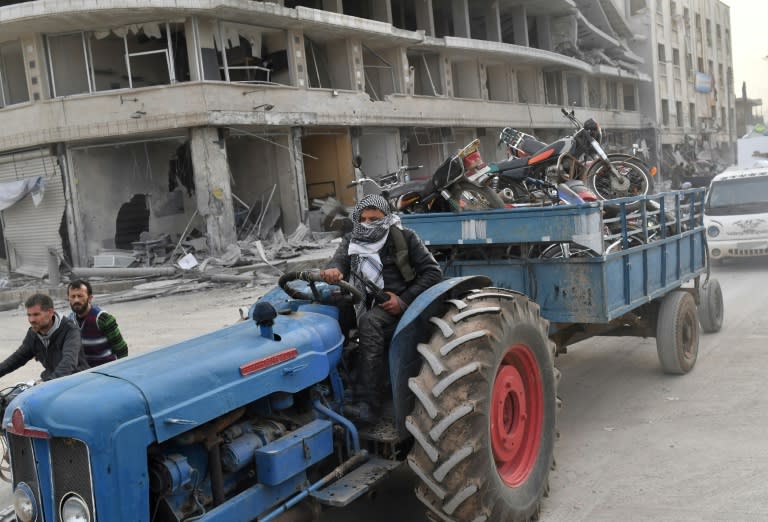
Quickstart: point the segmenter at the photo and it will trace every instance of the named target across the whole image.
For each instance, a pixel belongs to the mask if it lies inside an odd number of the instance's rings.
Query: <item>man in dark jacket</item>
[[[352,215],[354,227],[352,233],[345,236],[331,261],[322,273],[323,280],[332,284],[344,278],[366,295],[366,300],[355,306],[359,339],[359,354],[355,393],[360,401],[348,409],[347,413],[365,422],[374,419],[381,405],[385,381],[385,354],[400,317],[417,296],[441,280],[442,274],[439,266],[420,238],[411,230],[402,228],[399,217],[390,212],[387,201],[379,195],[367,195],[357,204]],[[377,303],[365,279],[384,292],[388,300]]]
[[[27,317],[30,327],[20,347],[0,364],[0,377],[20,368],[33,358],[42,363],[44,369],[39,380],[46,381],[72,374],[89,368],[85,356],[78,327],[71,321],[55,312],[52,299],[44,294],[35,294],[26,300]]]

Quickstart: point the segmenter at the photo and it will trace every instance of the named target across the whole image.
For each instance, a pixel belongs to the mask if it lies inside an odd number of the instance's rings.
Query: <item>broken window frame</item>
[[[544,101],[546,105],[553,105],[562,106],[563,104],[564,93],[563,84],[563,76],[562,71],[556,71],[545,71],[543,75],[544,83]]]
[[[224,80],[228,83],[259,84],[272,84],[271,77],[272,69],[258,65],[245,65],[239,66],[233,65],[229,65],[227,54],[227,48],[224,37],[224,26],[229,23],[220,19],[216,25],[217,46],[219,45],[219,51],[221,58],[221,65],[218,69],[224,73]],[[266,73],[266,80],[232,80],[230,71],[239,71],[254,71]],[[254,30],[262,30],[259,26],[252,26]],[[261,48],[259,52],[261,55]]]
[[[70,32],[47,34],[45,36],[47,58],[48,58],[52,98],[77,94],[91,94],[119,89],[96,90],[95,68],[92,50],[93,31],[74,31]],[[57,94],[56,78],[52,53],[51,39],[66,36],[78,34],[81,36],[81,41],[83,49],[88,88],[87,92],[67,94]],[[175,69],[170,26],[169,22],[157,23],[165,27],[166,43],[166,48],[132,53],[129,48],[128,41],[128,34],[121,36],[123,43],[125,64],[127,69],[128,89],[133,89],[133,76],[131,70],[131,58],[135,57],[159,54],[164,55],[169,79],[169,86],[176,83]]]
[[[26,98],[15,101],[10,98],[10,92],[6,93],[6,89],[10,90],[9,79],[11,75],[6,73],[7,66],[3,58],[4,54],[0,52],[0,108],[15,104],[28,102],[30,98],[29,88],[26,84],[26,77],[24,80],[24,88],[26,92]],[[0,50],[4,47],[9,47],[14,43],[18,45],[21,58],[21,68],[24,68],[23,50],[21,48],[21,43],[17,40],[5,42],[0,43]]]
[[[307,72],[307,77],[309,84],[309,88],[326,89],[335,89],[333,82],[333,77],[330,73],[328,67],[327,58],[323,47],[311,39],[305,33],[304,37]],[[311,74],[313,70],[317,85],[313,85]],[[328,87],[323,86],[323,74],[328,81]],[[323,51],[321,53],[316,51]]]
[[[386,65],[367,65],[365,62],[365,56],[363,56],[363,66],[365,82],[365,89],[369,96],[376,101],[381,101],[382,99],[375,90],[374,87],[369,79],[368,69],[389,69],[392,83],[392,93],[397,93],[397,83],[393,66],[379,54],[367,46],[362,44],[363,53],[368,52],[380,61]]]
[[[174,57],[172,49],[172,42],[169,22],[164,23],[166,34],[166,48],[148,51],[144,51],[131,53],[129,49],[127,35],[123,36],[126,60],[126,65],[128,74],[129,88],[133,90],[133,76],[131,70],[131,57],[147,56],[159,54],[165,56],[166,64],[168,70],[169,84],[172,85],[176,83]],[[90,44],[89,46],[89,54],[90,52]]]
[[[439,54],[434,53],[417,52],[407,56],[409,64],[413,63],[412,59],[416,59],[420,61],[419,69],[414,65],[411,71],[411,86],[414,96],[443,97],[446,93],[441,92],[442,85],[440,83],[436,84],[433,75],[428,58],[433,58],[438,80],[440,77],[440,68],[441,58]],[[424,71],[429,82],[429,86],[432,90],[432,94],[416,93],[416,73],[421,71],[421,67],[424,67]]]

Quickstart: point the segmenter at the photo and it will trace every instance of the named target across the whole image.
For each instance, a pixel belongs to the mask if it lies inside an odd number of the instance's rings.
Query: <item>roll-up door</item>
[[[33,204],[32,198],[28,195],[1,213],[3,229],[11,271],[37,277],[44,277],[48,271],[48,249],[52,248],[62,255],[62,241],[59,231],[65,208],[65,197],[60,168],[56,157],[50,155],[46,149],[37,151],[5,155],[0,155],[0,183],[39,176],[44,177],[44,196],[38,207]]]

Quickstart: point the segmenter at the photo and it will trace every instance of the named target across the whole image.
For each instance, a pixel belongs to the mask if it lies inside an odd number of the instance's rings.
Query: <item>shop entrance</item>
[[[354,180],[354,171],[352,163],[352,149],[350,136],[346,129],[330,130],[322,134],[312,134],[305,136],[302,140],[302,149],[304,153],[304,167],[307,189],[307,193],[311,206],[312,200],[333,197],[345,205],[350,206],[355,204],[355,190],[346,186]]]

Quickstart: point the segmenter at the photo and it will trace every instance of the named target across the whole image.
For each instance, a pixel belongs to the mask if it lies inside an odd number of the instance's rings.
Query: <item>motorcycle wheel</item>
[[[468,181],[463,180],[459,180],[451,186],[450,191],[451,200],[456,203],[457,211],[474,210],[486,210],[491,209],[504,208],[505,204],[499,195],[490,187],[477,185]]]
[[[574,243],[555,243],[545,248],[541,253],[539,257],[542,259],[565,259],[577,257],[590,258],[599,256],[599,254],[590,248]]]
[[[651,174],[646,166],[638,160],[624,159],[615,159],[610,162],[617,170],[621,174],[627,177],[630,183],[628,190],[616,190],[611,185],[610,169],[607,162],[601,160],[594,163],[586,174],[586,182],[588,186],[600,199],[607,200],[625,197],[645,195],[651,193],[653,183]]]

